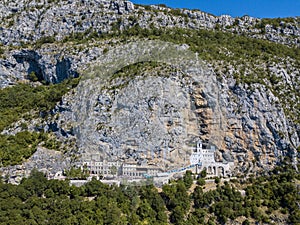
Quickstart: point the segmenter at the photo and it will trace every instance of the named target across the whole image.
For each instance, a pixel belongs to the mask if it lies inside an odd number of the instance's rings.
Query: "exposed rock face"
[[[110,5],[110,9],[115,11],[117,13],[123,15],[121,14],[133,12],[134,8],[134,4],[128,1],[122,1],[124,2],[120,1],[118,2],[116,1],[111,1]]]
[[[226,89],[228,93],[224,93],[227,115],[227,127],[228,129],[224,137],[224,149],[230,149],[230,152],[235,155],[237,159],[241,162],[240,166],[245,165],[244,161],[248,162],[252,160],[260,162],[259,166],[267,169],[270,165],[274,165],[282,157],[288,154],[293,157],[297,157],[297,153],[294,146],[298,146],[300,141],[292,142],[288,138],[290,133],[299,138],[297,134],[297,127],[287,123],[288,120],[282,108],[273,103],[279,100],[276,97],[262,85],[254,85],[255,89],[251,91],[246,90],[240,86],[228,86],[229,82],[225,82],[222,87],[224,92]]]
[[[114,40],[101,42],[94,46],[81,45],[68,47],[62,43],[46,44],[41,47],[8,49],[8,45],[20,46],[25,43],[31,43],[52,35],[57,42],[76,32],[90,34],[93,30],[98,34],[109,32],[114,29],[123,29],[137,25],[144,28],[154,27],[177,27],[195,29],[219,29],[287,44],[299,45],[300,29],[295,23],[281,25],[280,29],[266,24],[264,35],[258,27],[259,19],[248,17],[234,19],[229,16],[215,17],[199,11],[181,10],[175,12],[170,9],[154,5],[149,10],[126,1],[87,0],[79,1],[31,1],[26,5],[23,0],[14,2],[5,0],[0,3],[0,41],[4,46],[5,51],[0,61],[0,89],[26,79],[32,72],[41,80],[52,83],[58,83],[69,77],[76,77],[82,70],[84,79],[75,91],[66,95],[53,111],[54,117],[42,122],[33,122],[30,129],[40,126],[40,130],[55,132],[59,138],[66,139],[76,137],[79,153],[85,156],[95,153],[101,153],[104,159],[132,159],[139,163],[146,162],[172,168],[187,164],[191,148],[199,137],[205,142],[211,142],[218,147],[217,157],[219,160],[234,161],[238,172],[256,171],[258,166],[264,169],[271,167],[285,155],[291,155],[296,162],[296,149],[300,144],[300,128],[287,116],[286,111],[272,91],[267,88],[269,80],[263,81],[267,84],[239,84],[233,77],[236,68],[229,67],[229,75],[223,74],[218,78],[207,62],[198,63],[194,54],[192,58],[184,56],[188,46],[175,46],[175,59],[173,49],[169,49],[164,45],[157,46],[152,42],[142,47],[138,42],[127,45]],[[289,65],[281,66],[280,62],[274,65],[265,66],[280,88],[280,84],[286,85],[295,91],[299,90],[299,69]],[[129,78],[114,77],[122,68],[132,64],[151,60],[168,64],[134,74],[129,74]],[[26,164],[25,168],[32,169],[31,164]],[[3,132],[13,134],[15,130],[11,130]],[[44,164],[36,164],[40,169]],[[118,46],[113,49],[110,44]]]
[[[19,1],[3,0],[0,4],[0,33],[0,42],[5,45],[10,44],[16,45],[41,39],[42,37],[53,36],[58,40],[62,40],[65,36],[79,32],[86,32],[93,30],[99,33],[104,33],[110,31],[117,23],[120,28],[130,27],[137,24],[142,27],[150,27],[151,24],[157,27],[177,27],[195,29],[203,28],[212,29],[218,27],[229,32],[242,33],[253,37],[262,38],[281,43],[299,45],[300,30],[297,18],[293,21],[288,23],[282,22],[279,27],[266,24],[263,28],[259,27],[261,20],[256,18],[245,16],[241,18],[233,18],[227,15],[216,17],[200,11],[190,10],[178,10],[172,11],[171,9],[159,6],[151,6],[148,10],[141,6],[134,6],[130,1],[116,0],[112,1],[108,0],[78,1],[73,0],[66,1],[60,0],[48,1],[44,0],[40,1],[34,0],[27,4],[25,1]]]
[[[74,126],[75,134],[77,138],[80,153],[87,157],[92,154],[100,153],[105,160],[135,160],[139,163],[145,162],[171,168],[175,168],[179,166],[186,166],[189,162],[189,156],[201,133],[204,139],[220,146],[221,137],[206,130],[208,127],[217,129],[220,125],[221,111],[217,102],[218,92],[211,71],[198,61],[195,54],[186,50],[185,46],[171,46],[167,43],[151,41],[149,42],[137,42],[116,48],[101,56],[97,60],[96,67],[91,70],[94,75],[85,74],[88,79],[83,79],[77,89],[74,96],[68,96],[63,103],[69,109],[61,113],[58,122],[67,121],[67,125]],[[157,61],[169,64],[153,68],[140,73],[134,74],[118,72],[124,66],[146,61]],[[201,128],[197,117],[201,106],[203,114],[207,114],[206,119],[207,126]],[[147,63],[141,67],[149,68]],[[108,64],[113,66],[106,70]],[[177,62],[176,66],[170,62]],[[203,101],[200,105],[200,96]],[[157,53],[157,57],[153,53]]]
[[[114,91],[104,91],[104,93],[99,93],[99,104],[93,109],[99,113],[95,115],[98,119],[99,137],[99,145],[104,148],[109,146],[109,150],[103,150],[114,156],[125,157],[132,157],[138,160],[143,160],[142,155],[150,161],[155,157],[170,159],[169,160],[176,161],[177,166],[183,163],[184,158],[184,154],[190,154],[190,150],[187,144],[193,144],[197,135],[198,126],[197,125],[196,117],[191,110],[191,102],[188,92],[178,80],[173,81],[171,78],[151,77],[144,79],[140,77],[132,81],[124,88],[117,93]]]
[[[234,161],[237,171],[244,172],[248,171],[253,172],[259,169],[270,169],[286,154],[297,160],[295,146],[299,146],[299,130],[296,126],[289,124],[282,107],[275,103],[279,100],[261,84],[254,84],[250,90],[228,79],[218,82],[212,78],[216,75],[204,65],[195,68],[196,63],[191,61],[186,69],[180,72],[174,67],[155,68],[133,75],[129,72],[125,77],[118,73],[110,75],[106,74],[97,79],[85,80],[77,90],[74,96],[68,96],[63,102],[63,106],[69,109],[60,114],[58,124],[64,125],[59,121],[68,121],[74,128],[81,154],[88,159],[90,154],[99,153],[107,160],[134,160],[138,163],[146,162],[158,165],[166,165],[170,168],[184,166],[191,152],[191,148],[199,137],[205,142],[213,143],[218,149],[217,155],[219,160]],[[140,45],[136,44],[129,47],[122,46],[122,52],[111,50],[104,56],[100,56],[97,64],[112,65],[114,61],[119,62],[130,54],[131,64],[138,60],[135,55],[144,51]],[[155,44],[153,43],[144,46],[149,52],[156,51]],[[214,82],[220,87],[216,87],[209,85]],[[115,78],[105,81],[106,76]],[[219,101],[217,107],[214,100]],[[158,76],[157,71],[162,71]],[[293,137],[292,141],[287,137]],[[103,71],[100,66],[98,70]],[[96,75],[97,71],[92,70]],[[210,95],[214,95],[213,99]]]

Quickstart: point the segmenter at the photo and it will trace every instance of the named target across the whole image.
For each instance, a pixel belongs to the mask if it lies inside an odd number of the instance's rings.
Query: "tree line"
[[[8,184],[4,178],[0,183],[0,224],[125,224],[148,224],[159,225],[166,224],[187,225],[210,224],[225,224],[229,221],[234,221],[239,218],[246,224],[257,222],[272,224],[277,215],[283,215],[286,224],[299,224],[300,218],[299,204],[300,200],[299,191],[299,174],[292,170],[287,164],[263,176],[246,180],[234,180],[218,184],[214,190],[205,191],[205,185],[194,184],[194,175],[188,170],[182,179],[175,180],[163,186],[160,190],[151,184],[147,185],[132,185],[110,186],[93,179],[81,187],[71,186],[68,180],[47,180],[43,173],[33,170],[29,178],[24,178],[19,185]],[[244,186],[244,195],[237,187],[241,182]]]

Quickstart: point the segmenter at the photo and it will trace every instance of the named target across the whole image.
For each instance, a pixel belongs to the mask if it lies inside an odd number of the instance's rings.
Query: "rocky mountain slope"
[[[56,40],[62,40],[68,35],[80,32],[95,32],[99,34],[108,32],[117,28],[124,29],[137,25],[143,28],[156,27],[167,27],[171,28],[176,27],[195,29],[203,28],[208,29],[220,29],[222,30],[287,44],[294,44],[299,45],[300,28],[299,27],[299,18],[292,18],[273,20],[259,19],[246,16],[239,18],[233,18],[226,15],[218,17],[196,10],[176,9],[171,9],[162,5],[158,6],[141,6],[135,5],[128,1],[114,1],[100,0],[90,1],[84,0],[80,1],[70,0],[26,0],[20,1],[4,0],[1,4],[1,43],[6,44],[17,45],[29,43],[33,41],[37,41],[44,37],[52,37]]]
[[[299,115],[300,111],[299,40],[300,33],[299,18],[288,18],[279,20],[259,19],[250,17],[234,18],[227,16],[216,17],[200,11],[170,9],[163,6],[139,6],[127,1],[109,1],[105,0],[81,1],[47,0],[9,1],[4,0],[0,4],[0,43],[0,87],[5,89],[21,82],[29,82],[33,86],[59,83],[68,78],[81,77],[79,85],[63,97],[53,110],[41,117],[41,113],[35,113],[33,117],[21,119],[27,125],[20,129],[20,121],[16,121],[2,130],[2,135],[14,135],[23,129],[38,132],[43,131],[48,132],[65,146],[66,165],[81,158],[96,153],[109,160],[128,159],[134,160],[138,163],[146,162],[173,168],[186,165],[193,146],[199,138],[205,142],[217,145],[217,161],[234,161],[235,165],[232,171],[236,174],[270,169],[287,155],[295,165],[299,156],[300,134]],[[3,168],[4,173],[15,171],[16,167]],[[34,165],[42,169],[43,163]],[[24,167],[32,168],[32,163]]]

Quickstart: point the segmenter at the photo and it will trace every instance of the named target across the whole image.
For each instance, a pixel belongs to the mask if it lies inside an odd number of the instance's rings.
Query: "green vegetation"
[[[4,50],[2,45],[0,45],[0,55],[3,55],[5,51]]]
[[[54,150],[58,150],[61,149],[62,143],[58,141],[55,137],[51,137],[50,135],[47,135],[47,139],[43,144],[42,146],[48,149]]]
[[[0,131],[8,127],[13,123],[19,121],[21,118],[29,120],[40,115],[47,116],[48,111],[52,109],[58,101],[60,101],[62,96],[78,84],[79,79],[71,79],[58,84],[45,86],[45,85],[34,87],[29,84],[18,84],[14,86],[6,88],[0,90]],[[42,142],[44,142],[44,146],[53,149],[58,149],[60,144],[56,141],[48,138],[48,135],[43,133],[23,131],[27,129],[26,121],[20,124],[22,131],[14,135],[0,135],[0,163],[4,166],[19,164],[25,159],[29,158],[36,150],[37,145]]]
[[[29,158],[36,150],[38,144],[43,143],[43,147],[54,150],[59,150],[61,143],[55,140],[51,139],[47,133],[39,132],[32,132],[26,131],[26,128],[24,128],[25,131],[18,132],[14,135],[4,135],[0,134],[0,166],[5,166],[21,164],[24,160]]]
[[[45,141],[47,138],[47,136],[41,133],[31,133],[27,131],[22,131],[24,132],[20,132],[15,135],[0,135],[0,163],[4,166],[19,164],[20,163],[25,159],[29,158],[36,150],[37,145],[42,141]]]
[[[95,31],[89,30],[83,33],[72,34],[64,39],[63,42],[70,41],[77,43],[86,43],[90,40],[95,39],[106,39],[117,38],[121,40],[128,40],[128,37],[134,37],[156,39],[172,42],[179,44],[189,44],[192,50],[199,52],[202,59],[210,60],[227,59],[225,60],[253,59],[257,57],[264,59],[272,57],[270,56],[285,57],[290,57],[299,61],[300,57],[300,49],[295,47],[289,47],[285,45],[263,40],[251,38],[241,35],[232,34],[227,32],[207,30],[202,29],[196,30],[177,28],[159,28],[151,27],[151,29],[147,29],[141,28],[138,24],[130,28],[121,31],[117,29],[113,31],[115,32],[99,34]],[[221,49],[226,49],[226,52],[222,52]],[[228,56],[227,52],[234,53]]]
[[[295,183],[300,181],[300,175],[285,165],[281,168],[277,168],[269,175],[237,182],[220,184],[213,190],[203,191],[203,187],[197,185],[194,189],[187,189],[185,181],[191,172],[186,173],[186,178],[178,180],[163,186],[160,192],[153,185],[141,186],[108,186],[94,179],[81,187],[70,186],[68,181],[47,180],[43,174],[33,169],[30,178],[24,178],[19,186],[7,184],[5,180],[0,181],[0,224],[125,224],[133,224],[137,225],[148,224],[159,225],[174,224],[179,225],[226,224],[229,220],[244,224],[252,224],[256,222],[272,224],[271,220],[278,218],[288,224],[299,224],[300,218],[300,211],[298,205],[300,200],[299,189]],[[238,190],[245,190],[244,195]]]
[[[235,185],[225,182],[223,186],[217,186],[216,190],[209,191],[203,194],[201,190],[196,188],[193,194],[194,198],[194,203],[196,208],[204,208],[208,207],[208,211],[216,216],[218,222],[222,224],[227,222],[229,218],[233,220],[242,216],[259,222],[270,223],[270,218],[275,216],[279,211],[284,212],[290,212],[288,218],[288,222],[296,225],[300,218],[300,210],[296,203],[300,201],[300,196],[298,195],[299,189],[295,183],[300,177],[295,171],[286,166],[282,166],[282,168],[278,168],[269,176],[263,176],[256,179],[251,179],[245,182],[245,190],[246,192],[244,198],[241,194],[235,187]]]
[[[32,132],[26,131],[27,127],[25,127],[26,124],[24,122],[22,130],[24,131],[19,132],[14,135],[6,135],[0,134],[0,166],[5,166],[21,164],[24,160],[29,158],[36,151],[38,144],[42,144],[42,146],[52,150],[61,150],[61,142],[58,141],[50,136],[50,134],[41,132]]]
[[[171,71],[172,72],[177,70],[168,65],[164,63],[156,62],[152,61],[148,61],[146,62],[140,62],[128,65],[115,72],[110,78],[108,83],[109,85],[105,87],[105,89],[116,90],[114,89],[119,89],[123,88],[128,85],[131,80],[138,76],[145,78],[144,74],[147,74],[147,76],[158,76],[162,77],[162,76],[166,77],[170,75]],[[96,69],[93,70],[96,71]]]
[[[266,30],[265,29],[266,25],[271,25],[273,29],[281,28],[285,28],[286,27],[288,23],[293,23],[291,24],[298,23],[299,23],[300,20],[298,18],[298,22],[296,18],[288,17],[286,18],[265,18],[261,19],[261,21],[255,25],[255,28],[261,29],[261,33],[264,34],[265,34]]]
[[[188,189],[192,186],[193,182],[193,178],[192,173],[191,171],[186,171],[185,175],[183,177],[183,181],[186,188]]]
[[[202,59],[212,59],[216,60],[220,59],[224,59],[228,60],[244,58],[248,59],[251,58],[267,56],[272,56],[285,57],[290,56],[291,58],[300,59],[300,48],[291,48],[284,45],[274,43],[264,40],[255,39],[219,31],[199,30],[192,30],[176,28],[174,29],[158,29],[154,28],[150,30],[140,28],[137,25],[136,27],[123,31],[122,35],[125,37],[138,35],[139,37],[156,39],[173,42],[180,44],[185,43],[190,45],[192,50],[199,52]],[[228,51],[233,53],[233,55],[229,55],[225,52],[220,52],[221,48],[224,48]]]
[[[205,179],[204,179],[200,177],[199,179],[198,177],[197,184],[197,185],[202,186],[204,186],[206,182],[205,183]]]
[[[64,171],[64,175],[69,179],[83,179],[83,180],[87,178],[89,175],[86,165],[83,170],[80,168],[72,167],[71,169]]]
[[[299,22],[300,21],[298,17],[298,21],[297,20],[297,19],[290,17],[286,17],[288,18],[263,18],[261,21],[261,26],[265,27],[268,23],[270,25],[274,28],[281,27],[286,25],[286,23],[295,23]]]
[[[29,80],[33,81],[34,82],[38,81],[39,80],[37,75],[36,75],[34,71],[32,71],[28,76]]]
[[[183,13],[181,9],[175,8],[176,9],[172,9],[169,11],[165,10],[164,12],[167,14],[171,14],[178,17],[180,16],[186,19],[187,22],[189,17],[187,14]]]
[[[77,85],[80,79],[75,79],[67,80],[59,84],[45,86],[45,85],[34,87],[29,84],[18,84],[14,86],[6,88],[0,90],[0,131],[7,127],[14,122],[19,120],[27,114],[31,115],[37,112],[41,114],[44,114],[54,107],[57,102],[60,101],[62,96]]]
[[[55,37],[51,36],[45,36],[36,41],[35,46],[36,48],[40,48],[43,44],[50,43],[54,43],[55,41]]]

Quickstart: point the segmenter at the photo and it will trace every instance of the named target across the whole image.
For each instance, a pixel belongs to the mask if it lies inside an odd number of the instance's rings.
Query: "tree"
[[[27,190],[31,192],[31,194],[35,194],[40,197],[44,192],[45,188],[46,189],[48,182],[47,178],[46,178],[44,173],[40,172],[36,169],[33,169],[31,172],[30,177],[28,178],[23,179],[21,182],[22,186]]]
[[[218,184],[220,183],[221,179],[218,177],[215,178],[215,183]]]
[[[180,206],[176,206],[172,211],[172,212],[170,216],[170,221],[175,224],[177,225],[178,224],[182,224],[182,223],[184,219],[184,215],[185,215],[184,211]]]
[[[175,206],[181,206],[181,208],[187,211],[189,210],[190,206],[190,200],[189,196],[187,192],[187,190],[184,184],[181,180],[179,180],[176,186],[176,192],[174,193],[174,197],[173,201],[175,204]]]
[[[243,221],[242,225],[250,225],[250,223],[248,219],[247,219]]]
[[[207,169],[205,168],[200,172],[200,176],[201,178],[205,178],[207,175]]]
[[[207,223],[207,225],[215,225],[215,218],[214,217],[210,217]]]
[[[186,171],[185,175],[184,173],[183,181],[187,189],[189,189],[193,183],[193,180],[192,173],[189,169],[188,171]]]
[[[74,167],[74,166],[69,169],[70,170],[65,170],[64,173],[69,179],[86,179],[88,176],[88,172],[87,167],[88,166],[84,165],[83,169]]]
[[[203,191],[201,187],[197,186],[194,191],[192,195],[193,201],[194,199],[194,204],[195,208],[199,208],[203,207]]]
[[[195,225],[204,224],[205,220],[206,211],[203,209],[195,209],[195,211],[189,214],[188,220],[188,224]]]
[[[204,186],[206,182],[205,181],[203,178],[198,178],[197,183],[198,185],[203,186]]]
[[[110,171],[113,176],[115,176],[117,173],[117,167],[113,165],[112,167],[111,165]]]
[[[115,225],[128,224],[124,221],[125,219],[123,215],[121,210],[116,203],[116,202],[110,200],[109,204],[107,205],[106,212],[104,216],[104,224],[117,224]]]
[[[86,184],[85,183],[84,189],[85,187],[85,192],[84,190],[85,195],[89,196],[89,197],[97,195],[104,195],[106,191],[107,194],[107,190],[108,186],[104,184],[97,180],[96,179],[94,176],[91,181]]]
[[[45,192],[45,197],[48,198],[53,198],[55,195],[52,189],[46,189]]]
[[[35,82],[39,80],[35,72],[33,70],[28,76],[28,77],[31,81]]]
[[[148,223],[154,219],[155,217],[156,219],[156,212],[152,209],[150,204],[149,203],[145,198],[141,203],[139,207],[136,212],[139,217],[140,217],[141,221],[148,221]]]

